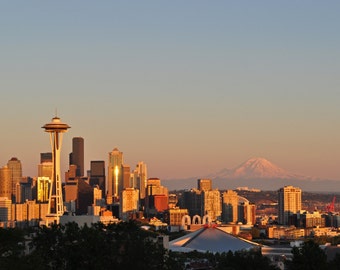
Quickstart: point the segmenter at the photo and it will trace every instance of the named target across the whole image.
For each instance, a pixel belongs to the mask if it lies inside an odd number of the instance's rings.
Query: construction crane
[[[334,212],[335,208],[335,203],[336,197],[334,196],[332,201],[331,203],[326,205],[326,212]]]

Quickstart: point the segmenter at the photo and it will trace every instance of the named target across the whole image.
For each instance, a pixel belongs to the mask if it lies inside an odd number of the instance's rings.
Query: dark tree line
[[[164,269],[166,250],[158,243],[153,241],[153,232],[141,229],[136,223],[132,222],[120,223],[105,226],[99,222],[90,227],[86,226],[79,228],[76,223],[68,223],[66,226],[56,225],[49,228],[45,227],[39,228],[34,232],[30,243],[31,252],[27,255],[23,255],[24,247],[24,235],[19,230],[9,229],[4,229],[0,230],[0,269],[32,269],[36,270],[53,269],[157,269]],[[7,243],[2,240],[8,239]]]
[[[50,228],[40,227],[30,231],[25,231],[18,229],[0,229],[0,269],[18,269],[51,270],[104,269],[158,269],[173,270],[184,269],[185,262],[199,260],[205,260],[211,269],[250,270],[261,269],[265,270],[276,269],[270,262],[268,258],[261,255],[261,251],[226,253],[217,254],[196,252],[186,253],[176,253],[164,249],[162,244],[156,241],[158,233],[151,230],[144,230],[135,221],[106,225],[99,223],[94,224],[90,227],[86,226],[80,227],[75,223],[69,223],[65,226],[55,225]],[[315,242],[305,242],[302,247],[293,249],[294,258],[287,266],[291,269],[338,269],[340,257],[329,263],[327,261],[324,253]],[[25,241],[29,243],[30,253],[25,253]]]

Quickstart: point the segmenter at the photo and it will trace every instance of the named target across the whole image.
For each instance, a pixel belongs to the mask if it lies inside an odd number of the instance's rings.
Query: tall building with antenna
[[[50,134],[50,140],[52,151],[52,174],[50,194],[48,204],[47,223],[59,223],[59,217],[64,214],[63,204],[62,189],[60,167],[60,157],[62,142],[62,135],[71,127],[66,124],[61,122],[59,117],[55,116],[50,123],[45,124],[42,128],[44,128],[46,132]]]

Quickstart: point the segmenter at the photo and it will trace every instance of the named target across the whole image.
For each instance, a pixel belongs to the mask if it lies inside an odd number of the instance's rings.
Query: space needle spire
[[[59,117],[55,116],[50,123],[45,124],[42,128],[50,134],[50,140],[52,151],[52,173],[51,186],[49,195],[47,216],[47,223],[59,223],[59,218],[64,212],[63,205],[62,188],[60,168],[60,156],[62,141],[62,135],[71,127],[66,124],[61,122]]]

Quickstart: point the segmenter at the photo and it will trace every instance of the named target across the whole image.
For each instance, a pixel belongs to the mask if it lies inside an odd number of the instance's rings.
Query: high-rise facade
[[[77,176],[84,176],[84,139],[81,137],[74,137],[72,140],[72,152],[70,155],[70,165],[72,164],[77,166],[76,175]]]
[[[126,188],[121,192],[120,211],[120,217],[122,220],[127,221],[134,214],[138,211],[139,207],[139,192],[137,189],[131,188]]]
[[[168,209],[168,197],[169,193],[167,188],[161,185],[161,180],[158,178],[149,178],[147,181],[147,185],[145,203],[145,211],[148,217],[149,216],[156,215],[157,211],[164,210],[164,207]]]
[[[289,218],[294,214],[301,210],[301,201],[302,193],[300,188],[291,186],[286,186],[284,187],[279,189],[278,192],[278,209],[279,207],[278,220],[279,224],[286,225],[290,225],[289,222]]]
[[[197,186],[198,190],[203,191],[207,191],[212,190],[212,180],[210,179],[198,179],[197,182]]]
[[[202,203],[203,211],[204,215],[208,215],[213,221],[218,220],[221,216],[221,198],[220,191],[216,189],[217,190],[211,190],[203,191],[202,194]]]
[[[105,161],[99,160],[95,161],[91,161],[90,164],[90,185],[92,186],[96,186],[97,184],[99,188],[102,192],[102,196],[104,199],[105,195],[106,186],[105,183],[106,179],[105,174]]]
[[[51,162],[52,162],[52,153],[50,152],[46,152],[44,153],[40,153],[40,163]]]
[[[122,176],[123,155],[124,154],[117,149],[119,148],[114,148],[109,154],[108,169],[107,190],[107,202],[108,204],[112,204],[114,202],[119,200],[119,180]]]
[[[189,209],[188,210],[188,214],[192,217],[196,215],[202,216],[204,215],[203,211],[202,202],[203,192],[197,189],[192,189],[188,190],[184,190],[180,204],[181,208]]]
[[[9,168],[11,175],[11,183],[12,187],[11,198],[13,203],[20,202],[20,199],[17,193],[18,185],[20,189],[20,183],[22,179],[22,166],[20,160],[18,160],[15,156],[8,161],[7,166]]]
[[[238,193],[232,190],[228,190],[222,193],[222,221],[226,223],[236,223],[238,220]]]
[[[12,220],[12,201],[6,197],[1,197],[0,195],[0,221],[3,222],[7,222]]]
[[[122,164],[121,167],[121,172],[122,172],[119,179],[118,191],[119,197],[120,195],[120,194],[124,189],[132,187],[130,182],[131,179],[130,166],[125,164]]]
[[[11,170],[7,167],[9,166],[5,166],[1,168],[0,169],[0,197],[5,197],[9,200],[11,200],[12,191],[11,174]]]
[[[50,179],[52,179],[52,172],[53,168],[52,157],[52,153],[50,152],[46,152],[48,153],[40,153],[40,164],[38,164],[38,177],[47,177]]]
[[[238,210],[238,222],[242,222],[244,224],[250,225],[254,225],[256,221],[256,207],[254,203],[249,203],[249,201],[247,200],[245,200],[242,202],[239,201]],[[238,197],[241,198],[243,197]]]
[[[37,197],[37,202],[41,203],[45,203],[48,202],[49,196],[49,192],[51,185],[51,178],[47,177],[38,177],[37,182],[36,191],[37,189],[37,194],[36,199]]]
[[[172,208],[174,209],[168,209],[164,214],[164,221],[171,226],[182,226],[182,220],[184,216],[189,215],[188,210],[189,209]]]
[[[139,195],[141,200],[145,200],[147,181],[147,165],[143,162],[138,162],[135,169],[132,174],[132,187],[133,187],[139,190]]]

